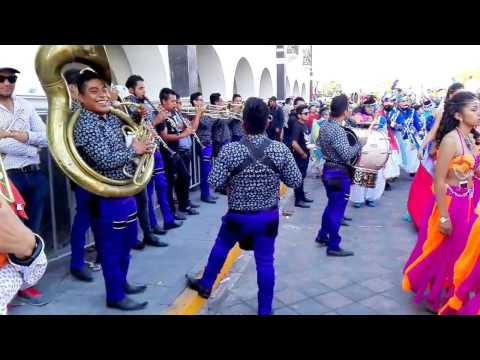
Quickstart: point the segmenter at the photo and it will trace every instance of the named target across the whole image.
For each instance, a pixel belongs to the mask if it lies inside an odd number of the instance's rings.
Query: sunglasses
[[[303,112],[300,114],[305,115],[309,115],[309,114],[308,110],[307,112]]]
[[[16,82],[18,77],[16,75],[12,75],[8,76],[0,75],[0,83],[3,83],[7,78],[10,83],[14,83]]]

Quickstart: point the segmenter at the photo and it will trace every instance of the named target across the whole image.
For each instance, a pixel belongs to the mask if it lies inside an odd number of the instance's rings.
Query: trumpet
[[[182,116],[182,120],[186,127],[192,130],[192,135],[194,139],[198,144],[202,150],[205,148],[205,147],[198,136],[198,135],[194,129],[193,128],[189,119]]]
[[[243,117],[241,112],[234,112],[229,109],[229,105],[220,106],[216,105],[208,105],[202,109],[204,114],[206,114],[212,118],[217,119],[226,119],[233,118],[241,121]],[[185,115],[190,116],[194,116],[197,112],[197,108],[192,106],[186,106],[181,108],[181,112]],[[233,104],[242,106],[241,109],[243,109],[243,105],[239,104]]]

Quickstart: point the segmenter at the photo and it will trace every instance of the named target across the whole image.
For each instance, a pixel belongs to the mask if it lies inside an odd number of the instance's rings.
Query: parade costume
[[[448,236],[443,234],[439,231],[440,213],[433,194],[428,208],[432,209],[429,216],[424,217],[419,230],[416,245],[404,268],[403,289],[407,291],[412,291],[416,294],[414,300],[417,304],[424,299],[431,309],[437,311],[445,304],[452,295],[454,290],[453,276],[455,263],[462,253],[464,251],[473,221],[476,217],[475,210],[475,202],[479,198],[473,196],[476,189],[466,186],[453,186],[447,185],[445,191],[447,198],[448,213],[452,224],[452,233]],[[477,160],[470,154],[465,154],[463,140],[462,145],[462,155],[457,156],[450,161],[449,170],[459,174],[464,177],[474,170]],[[457,129],[459,137],[461,136]]]
[[[399,145],[402,162],[401,163],[401,168],[409,174],[415,174],[419,166],[419,161],[417,155],[417,151],[420,146],[419,132],[421,131],[423,126],[421,120],[416,113],[414,109],[408,107],[403,109],[399,108],[398,111],[398,116],[392,119],[392,123],[391,125],[394,129],[398,145]]]
[[[203,150],[197,142],[196,144],[197,148],[197,154],[199,154],[201,162],[200,174],[201,176],[200,181],[201,195],[201,199],[205,200],[210,198],[210,186],[208,182],[208,177],[211,171],[212,167],[213,146],[212,143],[212,129],[217,120],[207,115],[201,117],[197,131],[197,135],[204,146]]]
[[[350,192],[350,201],[352,201],[355,207],[361,207],[365,203],[371,207],[375,206],[375,202],[382,196],[385,188],[385,184],[384,169],[380,169],[378,172],[374,188],[368,188],[356,184],[352,184]],[[352,119],[348,124],[352,127],[368,127],[374,122],[374,116],[367,114],[362,106],[357,112],[353,114]]]
[[[257,266],[258,300],[258,315],[271,315],[275,279],[274,264],[274,247],[279,225],[279,215],[278,206],[280,181],[291,187],[299,186],[302,178],[291,153],[286,146],[278,142],[269,140],[265,135],[245,135],[241,141],[228,144],[222,149],[209,177],[210,184],[216,188],[222,188],[226,186],[230,189],[228,196],[228,211],[222,219],[222,224],[202,277],[198,282],[201,288],[211,290],[218,275],[231,248],[238,242],[248,246],[248,250],[253,250]]]
[[[98,248],[104,277],[106,290],[107,304],[120,302],[126,297],[125,288],[127,284],[127,276],[129,265],[131,249],[137,240],[137,210],[134,196],[115,198],[107,198],[94,195],[92,214],[93,218],[92,227]],[[132,161],[136,155],[135,151],[131,148],[127,148],[122,131],[123,122],[111,113],[102,116],[83,108],[73,132],[75,144],[85,160],[91,167],[101,174],[110,178],[120,180],[127,179],[123,171],[125,165],[128,173],[134,173],[135,168]]]
[[[340,227],[350,195],[351,179],[350,169],[348,165],[353,157],[359,153],[361,149],[360,143],[353,146],[349,144],[345,130],[334,120],[329,120],[320,124],[319,136],[317,144],[320,148],[325,159],[325,164],[323,169],[322,180],[326,190],[328,201],[322,217],[322,223],[317,235],[317,242],[327,244],[327,250],[336,251],[341,251],[340,245],[341,239],[339,232]]]
[[[418,229],[426,211],[429,211],[428,206],[431,200],[434,169],[434,158],[431,154],[431,151],[434,144],[430,142],[427,146],[423,155],[423,160],[421,161],[416,174],[411,184],[407,204],[408,212],[414,224]],[[426,110],[423,116],[424,130],[426,134],[431,130],[435,121],[435,118],[432,114],[432,110],[430,106],[426,106]],[[426,105],[433,105],[433,102],[432,102]]]

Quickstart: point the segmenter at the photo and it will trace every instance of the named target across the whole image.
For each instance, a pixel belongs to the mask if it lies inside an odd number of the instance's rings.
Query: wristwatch
[[[42,252],[44,248],[44,242],[42,238],[38,235],[34,233],[35,239],[36,240],[35,247],[33,251],[31,256],[25,259],[19,259],[13,254],[9,254],[9,259],[13,264],[27,267],[31,265],[37,258]]]
[[[449,218],[447,217],[443,217],[443,216],[439,218],[440,223],[443,224],[444,224],[449,221]]]

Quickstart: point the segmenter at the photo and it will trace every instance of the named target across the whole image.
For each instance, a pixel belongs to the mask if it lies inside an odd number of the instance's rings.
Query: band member
[[[73,191],[75,195],[76,210],[72,225],[70,241],[71,247],[71,252],[70,271],[72,275],[80,281],[93,282],[92,270],[86,265],[84,257],[85,253],[86,235],[92,223],[92,216],[90,206],[91,202],[94,198],[93,194],[78,186],[74,182],[70,182]],[[81,105],[78,99],[78,89],[76,83],[81,70],[76,69],[70,69],[64,73],[64,77],[67,83],[71,100],[71,113],[81,109]]]
[[[229,125],[232,119],[224,118],[226,119],[217,119],[217,122],[213,125],[212,129],[213,151],[213,156],[217,157],[221,149],[224,145],[228,143],[232,140],[232,136]],[[220,93],[212,93],[210,96],[210,104],[218,107],[222,107],[225,105],[222,97]]]
[[[190,215],[197,215],[200,213],[192,207],[189,199],[190,173],[187,164],[189,164],[191,156],[190,152],[191,142],[191,136],[199,121],[201,112],[200,110],[196,117],[195,124],[192,121],[193,128],[187,127],[179,116],[174,116],[177,105],[177,95],[172,89],[164,88],[160,92],[160,97],[161,107],[168,113],[169,117],[166,122],[157,125],[157,131],[160,135],[178,155],[174,158],[170,156],[167,150],[163,148],[161,150],[165,164],[166,171],[169,188],[169,200],[171,208],[175,209],[173,197],[173,189],[175,189],[179,207],[179,211],[184,212]]]
[[[464,264],[464,260],[472,266],[476,260],[472,253],[462,253],[469,247],[467,242],[472,225],[478,216],[475,210],[478,200],[474,195],[473,174],[480,159],[472,134],[476,126],[480,125],[480,102],[473,93],[462,91],[453,96],[446,104],[440,125],[435,139],[439,147],[435,170],[434,199],[430,212],[422,221],[418,234],[417,243],[404,268],[403,290],[415,292],[415,302],[426,300],[428,309],[436,312],[445,305],[459,285],[459,278],[465,276],[465,269],[458,271]],[[474,240],[478,245],[478,237]]]
[[[302,184],[294,190],[295,196],[295,207],[307,208],[311,207],[307,203],[313,202],[313,200],[306,198],[304,190],[304,180],[306,176],[310,157],[310,152],[306,145],[306,138],[308,130],[306,126],[306,121],[309,114],[308,105],[301,105],[296,108],[297,117],[295,121],[289,122],[288,127],[288,131],[290,135],[290,148],[296,163],[302,175]]]
[[[212,128],[217,120],[207,115],[202,115],[198,128],[196,132],[204,148],[202,149],[200,145],[196,142],[196,153],[200,156],[201,164],[200,173],[201,177],[200,181],[201,195],[201,201],[208,203],[215,203],[218,198],[210,193],[210,187],[208,183],[208,177],[211,171],[212,165]],[[196,92],[191,94],[190,99],[191,105],[198,108],[204,108],[204,103],[203,96],[201,92]]]
[[[144,193],[139,193],[136,197],[140,223],[144,234],[151,234],[144,238],[143,244],[166,244],[156,239],[152,241],[150,238],[154,238],[151,233],[158,235],[164,235],[167,230],[179,227],[183,224],[176,222],[168,200],[168,184],[166,178],[163,159],[159,147],[162,145],[158,144],[157,149],[154,155],[154,174]],[[130,94],[123,101],[144,105],[140,111],[132,106],[127,106],[129,112],[136,121],[140,121],[143,115],[146,122],[150,124],[154,127],[160,123],[165,121],[166,115],[156,110],[146,97],[146,90],[144,81],[142,77],[138,75],[132,75],[127,80],[125,85]],[[164,230],[159,227],[153,201],[153,195],[154,187],[157,194],[157,199],[162,212],[164,223]],[[142,248],[142,244],[138,244],[137,248]]]
[[[238,141],[243,137],[244,133],[241,124],[241,120],[239,119],[233,119],[233,117],[229,125],[232,136],[231,137],[232,141]],[[236,113],[240,113],[241,111],[241,107],[242,99],[241,95],[237,94],[234,94],[232,98],[232,104],[230,110],[231,111]]]
[[[325,160],[322,177],[322,180],[326,190],[328,202],[323,214],[321,227],[318,233],[315,241],[322,246],[327,246],[327,256],[351,256],[354,252],[345,250],[340,247],[341,238],[339,234],[339,230],[344,216],[350,193],[351,180],[349,164],[351,163],[351,159],[359,153],[361,149],[361,144],[350,145],[345,131],[340,124],[350,115],[349,101],[346,95],[339,95],[332,99],[330,110],[330,120],[320,123],[319,135],[317,143],[320,148]]]
[[[381,197],[385,188],[385,178],[383,174],[383,168],[378,171],[374,188],[368,188],[355,184],[351,186],[350,200],[352,201],[355,208],[360,208],[365,204],[369,207],[375,207],[375,201]],[[354,110],[352,118],[353,122],[352,126],[364,127],[370,127],[372,130],[375,119],[375,110],[376,98],[373,96],[368,96],[363,102],[361,106]],[[380,125],[378,123],[377,129]]]
[[[75,144],[86,163],[103,176],[117,180],[127,180],[124,170],[134,174],[135,168],[133,161],[135,157],[153,151],[153,143],[147,139],[143,141],[134,138],[128,148],[122,130],[123,122],[110,112],[111,106],[110,96],[105,82],[96,73],[87,70],[81,73],[76,81],[79,92],[79,100],[82,104],[82,110],[73,132]],[[94,216],[92,228],[98,247],[105,282],[107,306],[123,310],[138,310],[146,307],[147,302],[137,302],[126,296],[126,294],[136,294],[145,291],[146,285],[135,286],[128,283],[127,276],[129,266],[131,249],[137,239],[137,214],[135,198],[132,196],[116,198],[107,198],[95,195],[92,212]]]
[[[4,164],[10,179],[25,199],[27,206],[26,211],[29,215],[26,225],[35,233],[39,233],[44,210],[48,200],[48,182],[47,178],[40,169],[40,149],[47,146],[46,126],[31,104],[25,100],[14,95],[15,85],[19,71],[13,68],[0,68],[0,154],[4,155]]]
[[[418,133],[422,127],[421,120],[410,105],[410,100],[408,96],[402,93],[398,98],[398,106],[399,114],[394,120],[391,125],[395,131],[396,138],[400,148],[400,152],[402,160],[401,167],[413,177],[418,169],[419,163],[417,156],[417,152],[420,146],[418,137]]]
[[[20,290],[32,287],[39,281],[45,272],[47,265],[47,261],[44,249],[44,243],[40,236],[34,233],[21,222],[20,218],[26,219],[26,215],[23,210],[25,203],[23,199],[14,186],[11,183],[14,199],[13,203],[9,207],[0,194],[0,315],[7,315],[7,306]],[[0,193],[5,194],[5,189],[0,184]]]
[[[240,142],[233,142],[223,147],[209,177],[211,186],[228,188],[228,211],[222,219],[222,224],[201,280],[187,276],[188,286],[197,291],[199,295],[205,298],[209,297],[214,283],[231,248],[238,242],[248,245],[248,249],[253,249],[257,266],[258,298],[258,315],[271,315],[275,279],[274,266],[274,246],[279,224],[279,212],[278,208],[280,181],[291,187],[296,187],[300,185],[302,177],[288,148],[283,144],[268,139],[265,134],[269,110],[261,98],[248,98],[243,113],[243,126],[246,134]]]
[[[275,96],[272,96],[268,102],[269,111],[271,116],[272,116],[270,124],[267,130],[267,134],[270,139],[279,141],[283,141],[283,133],[284,123],[283,112],[281,108],[277,104],[277,100]]]

